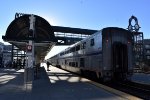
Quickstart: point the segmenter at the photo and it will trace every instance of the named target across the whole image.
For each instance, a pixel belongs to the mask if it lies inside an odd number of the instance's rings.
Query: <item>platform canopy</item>
[[[39,57],[40,58],[44,58],[46,55],[51,49],[54,45],[70,45],[82,39],[83,38],[78,37],[74,38],[75,37],[66,37],[68,36],[67,33],[76,34],[90,35],[98,31],[99,30],[91,30],[87,29],[75,28],[59,26],[52,26],[43,18],[39,16],[35,15],[34,14],[35,20],[35,33],[34,38],[29,37],[30,33],[31,33],[30,26],[30,18],[31,14],[26,14],[16,13],[15,18],[10,24],[7,29],[6,32],[5,36],[2,36],[2,39],[7,42],[14,45],[20,49],[26,51],[27,47],[27,44],[29,40],[34,40],[35,44],[35,55]],[[65,35],[60,37],[54,34],[55,31],[55,33],[58,32],[58,33],[67,34]],[[61,43],[58,42],[61,41],[65,41]]]
[[[43,18],[39,16],[35,15],[34,14],[35,20],[35,34],[34,38],[29,38],[30,31],[29,29],[30,25],[30,21],[29,17],[32,15],[28,14],[19,14],[17,13],[14,20],[11,22],[6,31],[6,32],[5,36],[2,36],[2,39],[7,42],[14,45],[20,49],[26,51],[27,47],[27,44],[29,40],[34,40],[35,44],[35,52],[36,56],[41,57],[39,58],[44,58],[46,55],[55,44],[57,41],[56,36],[55,38],[54,32],[50,24]]]

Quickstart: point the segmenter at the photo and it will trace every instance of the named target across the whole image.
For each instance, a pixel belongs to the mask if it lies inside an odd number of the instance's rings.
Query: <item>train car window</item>
[[[69,66],[71,66],[71,62],[69,62]]]
[[[69,53],[71,53],[71,49],[70,48]]]
[[[83,44],[81,44],[81,49],[83,49]]]
[[[147,59],[150,59],[150,56],[147,56]]]
[[[71,47],[70,52],[72,52],[73,51]]]
[[[76,51],[80,50],[80,45],[77,45],[76,47]]]
[[[72,62],[72,67],[75,67],[75,62]]]
[[[75,52],[75,47],[73,47],[73,52]]]
[[[68,49],[66,53],[67,53],[68,55],[69,51]]]
[[[78,67],[78,62],[76,62],[76,67]]]
[[[65,66],[67,64],[67,60],[65,60]]]
[[[84,63],[85,62],[84,58],[80,58],[80,67],[84,67],[85,66]]]
[[[94,39],[91,39],[91,44],[89,45],[94,46]]]
[[[150,46],[150,45],[145,45],[145,48],[149,48]]]
[[[67,51],[65,51],[65,54],[67,54]]]
[[[64,52],[60,53],[60,56],[63,56],[64,54]]]
[[[150,50],[146,50],[146,53],[150,53]]]
[[[72,49],[71,47],[71,52],[75,52],[75,47],[73,47]]]
[[[82,45],[82,48],[85,49],[86,47],[86,43],[85,41]]]

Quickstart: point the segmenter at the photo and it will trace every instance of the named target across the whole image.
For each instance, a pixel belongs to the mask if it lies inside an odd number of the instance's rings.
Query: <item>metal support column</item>
[[[143,45],[144,47],[143,42],[143,32],[136,32],[132,33],[134,34],[134,41],[135,39],[134,43],[135,41],[134,47],[134,51],[136,64],[137,66],[138,64],[137,68],[138,66],[140,71],[141,70],[143,66],[144,50],[144,49]]]
[[[29,18],[30,22],[30,26],[29,31],[30,31],[29,36],[30,39],[28,43],[27,44],[26,59],[26,63],[25,72],[24,76],[25,74],[24,79],[25,87],[27,91],[31,91],[32,89],[32,85],[34,78],[34,71],[35,61],[34,57],[35,59],[34,52],[35,54],[34,46],[34,42],[33,38],[34,40],[35,30],[35,19],[34,15],[31,15]]]

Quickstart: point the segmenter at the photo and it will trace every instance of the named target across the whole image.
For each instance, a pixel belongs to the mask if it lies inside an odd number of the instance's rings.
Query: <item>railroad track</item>
[[[150,85],[142,84],[129,81],[114,81],[106,82],[106,83],[101,81],[97,79],[95,79],[85,76],[77,74],[79,76],[84,77],[95,82],[99,84],[102,84],[115,89],[126,93],[129,94],[130,94],[137,97],[141,98],[145,100],[150,100]],[[74,74],[76,74],[75,72]]]
[[[150,100],[150,85],[141,84],[129,81],[123,81],[121,82],[117,82],[105,83],[107,84],[104,84],[108,86],[116,89],[127,93],[132,95],[136,96],[145,100]]]
[[[150,85],[138,83],[130,81],[114,81],[106,82],[106,83],[96,79],[91,78],[84,76],[84,77],[93,81],[107,86],[115,89],[126,93],[129,94],[130,94],[137,97],[141,98],[145,100],[150,100]],[[81,77],[83,77],[82,75]]]

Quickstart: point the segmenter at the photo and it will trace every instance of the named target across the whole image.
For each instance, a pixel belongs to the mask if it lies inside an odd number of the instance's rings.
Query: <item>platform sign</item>
[[[30,39],[26,46],[27,52],[26,51],[27,62],[27,66],[25,67],[29,68],[33,68],[34,64],[33,65],[34,59],[34,42],[31,40]]]
[[[27,45],[27,51],[33,52],[32,51],[32,45]]]

